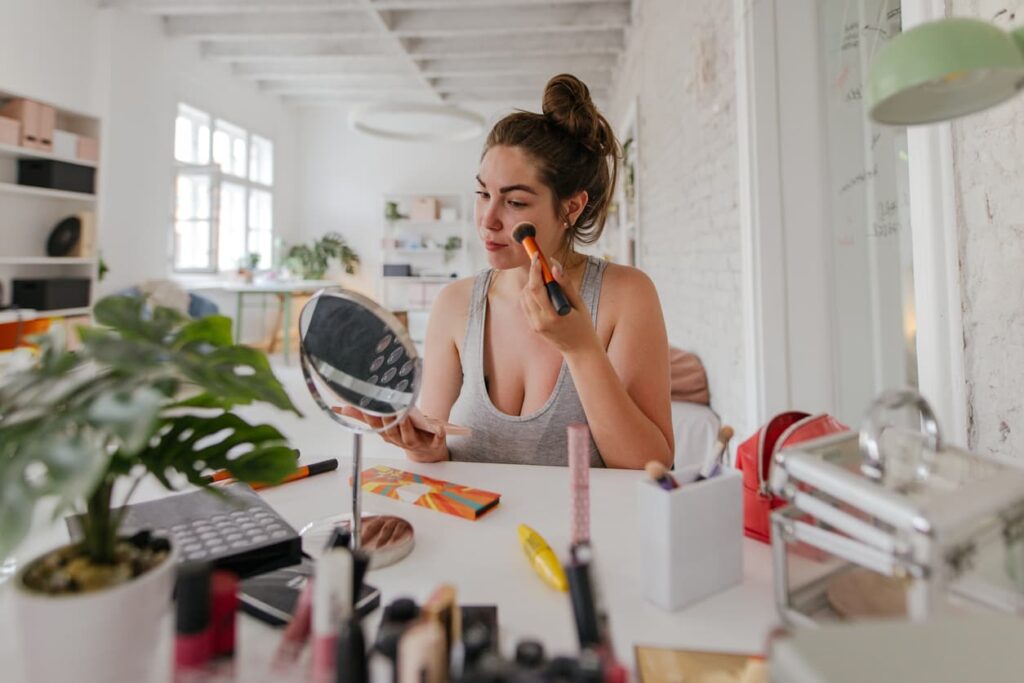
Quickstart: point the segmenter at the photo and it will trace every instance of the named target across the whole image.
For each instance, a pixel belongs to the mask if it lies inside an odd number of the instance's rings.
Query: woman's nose
[[[497,213],[497,203],[492,201],[487,201],[481,209],[482,214],[480,223],[482,227],[492,231],[499,231],[503,228]]]

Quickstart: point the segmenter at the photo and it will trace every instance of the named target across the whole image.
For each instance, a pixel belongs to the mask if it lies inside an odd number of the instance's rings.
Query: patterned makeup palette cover
[[[468,519],[475,520],[498,505],[501,494],[432,478],[418,474],[384,466],[376,466],[365,470],[361,473],[363,490],[372,493]]]

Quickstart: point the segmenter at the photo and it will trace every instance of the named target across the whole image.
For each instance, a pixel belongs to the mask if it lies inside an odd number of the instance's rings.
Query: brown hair
[[[493,146],[502,145],[520,148],[538,164],[540,180],[553,191],[556,203],[556,212],[560,212],[558,203],[583,190],[588,193],[588,203],[576,221],[566,232],[566,243],[563,248],[567,250],[575,243],[589,244],[595,242],[602,233],[617,175],[620,149],[610,124],[594,105],[587,86],[576,77],[568,74],[561,74],[550,79],[545,88],[541,114],[520,111],[504,116],[490,131],[484,149],[484,155]]]

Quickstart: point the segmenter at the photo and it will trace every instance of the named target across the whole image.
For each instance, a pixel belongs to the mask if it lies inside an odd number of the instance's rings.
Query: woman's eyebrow
[[[529,193],[529,194],[538,195],[537,191],[528,185],[520,184],[516,184],[500,188],[499,193],[503,194],[514,191],[521,191]],[[486,184],[477,174],[476,180],[482,187],[486,188]]]

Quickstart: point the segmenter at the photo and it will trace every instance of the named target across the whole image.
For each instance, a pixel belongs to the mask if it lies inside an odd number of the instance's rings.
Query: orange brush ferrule
[[[535,239],[536,228],[532,223],[523,222],[516,225],[512,232],[512,238],[522,245],[531,259],[536,258],[540,261],[543,280],[551,303],[560,317],[566,315],[571,311],[571,307],[560,285],[553,276],[549,266]]]

